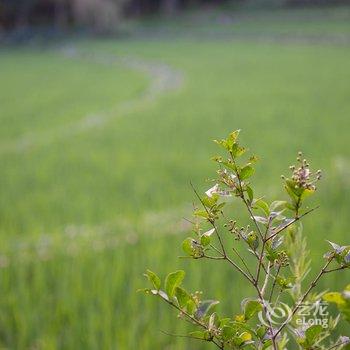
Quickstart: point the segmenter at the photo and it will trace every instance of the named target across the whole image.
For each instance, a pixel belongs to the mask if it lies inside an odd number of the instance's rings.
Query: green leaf
[[[191,301],[192,299],[192,298],[187,291],[180,287],[176,287],[175,291],[175,295],[177,299],[180,306],[181,307],[185,307],[190,299]]]
[[[202,217],[208,219],[208,214],[206,210],[195,210],[194,213],[194,215],[198,217]]]
[[[324,299],[325,301],[337,304],[339,307],[339,305],[343,305],[346,303],[341,293],[337,292],[328,292],[330,293],[326,293],[323,297],[323,301]]]
[[[263,307],[262,307],[261,303],[257,300],[245,300],[243,303],[243,311],[245,319],[248,320],[252,318],[252,317],[260,311],[261,311]]]
[[[201,244],[204,246],[206,246],[210,244],[211,240],[211,236],[215,231],[214,227],[213,229],[210,230],[206,232],[201,235]]]
[[[237,130],[236,130],[230,133],[228,139],[233,143],[235,143],[237,140],[241,130],[239,129]]]
[[[315,193],[315,190],[311,189],[304,189],[301,194],[301,200],[303,200],[311,195]]]
[[[270,205],[270,211],[276,211],[278,209],[282,209],[286,208],[286,207],[288,203],[285,201],[273,201]]]
[[[197,310],[197,306],[195,302],[192,299],[188,300],[186,307],[187,312],[191,315],[194,315],[195,314]]]
[[[243,332],[240,336],[240,339],[244,342],[248,342],[252,340],[252,337],[251,333],[247,332]]]
[[[153,285],[156,290],[159,290],[161,286],[161,281],[159,277],[152,271],[151,270],[147,270],[145,275],[148,279]]]
[[[272,342],[272,340],[271,339],[267,340],[266,342],[264,342],[262,350],[266,350],[273,345]]]
[[[214,313],[210,315],[208,323],[208,327],[210,331],[211,330],[215,328],[219,323],[219,320],[217,315],[214,311]]]
[[[234,158],[242,156],[246,151],[246,148],[240,146],[236,143],[234,143],[231,148],[231,152]]]
[[[295,203],[299,202],[298,201],[298,198],[291,189],[287,186],[285,186],[285,188],[292,201],[293,205],[292,207],[288,207],[292,210],[296,209],[295,208]]]
[[[256,332],[257,336],[261,339],[263,339],[267,331],[267,327],[263,325],[260,325],[257,330]]]
[[[252,188],[249,186],[248,185],[246,189],[248,196],[248,197],[251,203],[253,201],[254,195]]]
[[[309,344],[309,345],[313,345],[322,331],[323,329],[321,325],[313,325],[307,329],[305,333],[306,338]]]
[[[182,270],[178,270],[167,275],[165,282],[165,288],[167,295],[171,298],[174,296],[176,287],[180,286],[185,276],[185,272]]]
[[[214,142],[225,149],[225,150],[230,151],[230,147],[227,141],[228,140],[223,139],[221,140],[213,140]]]
[[[235,334],[235,329],[233,327],[229,326],[224,326],[222,329],[222,336],[224,341],[227,341],[231,339]]]
[[[268,205],[264,200],[260,199],[259,199],[254,202],[254,206],[258,207],[262,209],[266,216],[269,216],[270,212],[270,210]]]
[[[254,174],[255,170],[252,166],[248,165],[247,165],[243,167],[240,172],[240,179],[242,180],[246,179],[250,177]]]
[[[190,332],[189,335],[191,337],[198,339],[205,339],[205,332],[203,331],[192,331],[194,332]]]
[[[190,256],[193,256],[194,252],[192,244],[193,239],[190,237],[189,237],[185,239],[182,244],[182,248],[185,253]]]
[[[218,194],[215,193],[211,194],[211,197],[207,196],[206,196],[202,198],[202,203],[208,208],[210,208],[216,204],[218,200],[219,196]],[[204,210],[206,214],[208,213]],[[202,214],[201,216],[203,216]]]

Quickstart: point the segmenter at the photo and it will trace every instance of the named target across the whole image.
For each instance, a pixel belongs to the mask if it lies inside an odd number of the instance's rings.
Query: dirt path
[[[133,98],[120,103],[108,109],[92,115],[87,115],[81,119],[49,130],[34,132],[29,132],[11,141],[0,143],[0,156],[9,153],[20,153],[47,145],[89,130],[104,126],[110,121],[124,116],[130,113],[141,111],[145,109],[163,95],[179,89],[183,86],[184,77],[181,71],[175,69],[164,63],[145,60],[140,58],[120,56],[104,53],[92,53],[85,51],[81,51],[73,47],[65,47],[58,52],[67,59],[82,60],[112,67],[117,66],[123,66],[128,69],[136,71],[148,77],[150,82],[146,89],[139,95]]]

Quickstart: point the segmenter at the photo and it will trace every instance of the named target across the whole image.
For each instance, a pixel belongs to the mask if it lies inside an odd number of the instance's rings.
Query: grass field
[[[179,333],[185,327],[169,309],[135,292],[145,285],[141,273],[148,267],[162,274],[185,265],[188,273],[186,286],[195,290],[205,290],[208,297],[224,300],[217,310],[230,315],[237,308],[241,296],[249,293],[231,271],[223,266],[212,274],[212,265],[178,260],[181,240],[187,235],[188,227],[181,218],[189,215],[193,198],[189,183],[190,179],[201,191],[210,186],[204,180],[213,176],[214,164],[208,159],[217,152],[212,139],[224,136],[233,129],[242,128],[244,142],[262,158],[254,182],[258,192],[267,194],[269,200],[282,195],[280,176],[294,160],[296,152],[301,149],[325,175],[316,199],[322,207],[304,222],[315,266],[321,265],[321,256],[327,248],[326,239],[349,244],[348,230],[350,157],[349,127],[350,103],[350,10],[343,8],[332,10],[285,11],[234,15],[230,21],[220,12],[208,15],[193,14],[172,22],[147,22],[134,28],[135,34],[122,39],[71,41],[55,47],[6,48],[0,51],[0,190],[0,347],[7,349],[195,349],[197,344],[160,334],[160,329]],[[322,286],[341,289],[350,279],[350,274],[344,272],[339,279],[331,276]]]

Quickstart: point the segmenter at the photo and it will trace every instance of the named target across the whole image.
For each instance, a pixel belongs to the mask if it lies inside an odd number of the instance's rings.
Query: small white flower
[[[213,229],[215,228],[211,229],[206,232],[202,234],[202,236],[206,236],[209,237],[214,233],[215,229]]]
[[[212,194],[217,194],[219,190],[219,186],[220,185],[216,184],[214,186],[205,192],[206,195],[211,198],[214,195]]]

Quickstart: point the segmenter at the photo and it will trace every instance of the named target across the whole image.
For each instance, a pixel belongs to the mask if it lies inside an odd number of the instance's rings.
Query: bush
[[[181,286],[186,273],[181,270],[170,273],[165,279],[163,289],[161,279],[153,272],[148,269],[145,275],[151,284],[151,288],[143,289],[145,293],[156,296],[179,312],[180,317],[198,328],[183,336],[211,343],[220,349],[286,349],[288,344],[294,349],[340,349],[350,342],[350,338],[346,336],[333,337],[340,317],[329,316],[326,302],[334,302],[340,305],[345,317],[349,319],[348,308],[350,300],[348,289],[342,294],[319,292],[313,294],[313,289],[325,275],[350,268],[350,246],[341,246],[330,241],[330,251],[324,255],[325,262],[322,268],[315,276],[310,284],[305,284],[305,278],[310,271],[310,263],[305,239],[302,233],[301,220],[316,209],[305,206],[307,199],[315,193],[317,183],[321,178],[321,171],[312,172],[309,164],[300,151],[297,158],[297,165],[290,166],[291,176],[281,176],[288,200],[279,200],[269,203],[262,197],[255,194],[249,179],[255,174],[254,164],[258,160],[256,156],[246,157],[247,150],[238,143],[239,131],[234,131],[227,138],[215,142],[224,149],[226,157],[217,156],[212,159],[218,164],[216,183],[202,196],[193,188],[201,206],[194,209],[193,231],[194,235],[184,240],[182,246],[187,258],[197,260],[225,261],[254,288],[256,294],[241,301],[241,313],[232,317],[220,316],[212,310],[219,301],[213,300],[202,300],[202,293],[189,293]],[[229,202],[239,200],[246,210],[252,225],[240,226],[236,220],[228,216]]]

